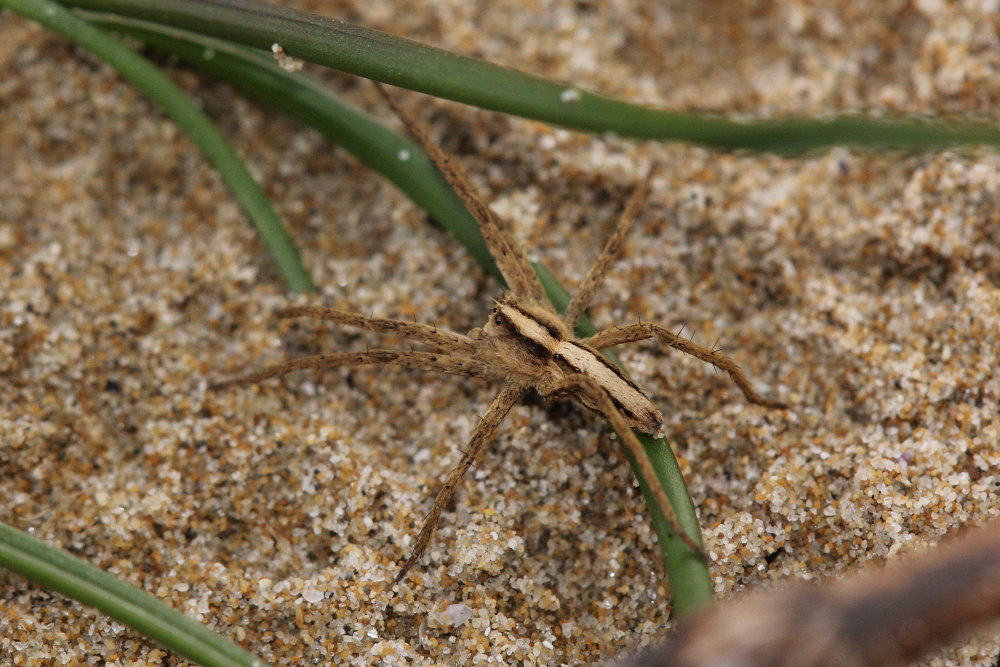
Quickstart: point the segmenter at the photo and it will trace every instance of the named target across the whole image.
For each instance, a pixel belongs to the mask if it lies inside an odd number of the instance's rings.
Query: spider
[[[709,363],[728,374],[750,402],[769,407],[785,407],[756,393],[738,365],[724,354],[680,337],[660,325],[644,322],[620,327],[615,325],[587,338],[576,339],[572,332],[608,271],[648,194],[653,169],[634,190],[614,230],[562,315],[552,307],[523,248],[515,241],[508,226],[478,197],[465,170],[430,139],[425,130],[378,84],[379,91],[417,143],[421,145],[478,222],[483,237],[510,290],[492,307],[485,325],[464,335],[424,324],[371,317],[326,307],[300,306],[277,310],[277,318],[307,316],[381,333],[396,334],[428,346],[429,351],[380,349],[309,356],[291,360],[246,376],[212,385],[212,389],[258,382],[300,369],[320,369],[370,364],[385,364],[449,374],[488,378],[506,383],[477,425],[459,463],[448,474],[395,581],[400,581],[425,551],[437,523],[463,477],[493,439],[510,409],[532,388],[545,399],[569,399],[606,417],[637,463],[673,533],[701,558],[706,557],[700,545],[681,528],[662,485],[633,429],[650,434],[660,434],[664,417],[650,399],[600,351],[619,344],[652,339]]]

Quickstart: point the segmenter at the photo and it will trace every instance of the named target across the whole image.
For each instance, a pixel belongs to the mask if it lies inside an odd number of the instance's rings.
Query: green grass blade
[[[229,667],[234,666],[263,667],[264,663],[230,641],[150,595],[79,559],[0,522],[0,565],[41,585],[96,608],[198,664],[208,667]]]
[[[476,222],[421,149],[339,98],[307,77],[279,69],[271,55],[210,38],[146,22],[101,15],[84,14],[90,19],[129,35],[228,81],[261,100],[308,124],[333,142],[341,145],[365,164],[385,177],[453,234],[485,269],[503,281],[482,239]],[[629,458],[649,506],[672,592],[675,613],[681,618],[710,603],[712,594],[711,579],[706,566],[672,535],[635,463]],[[683,527],[696,541],[701,541],[695,510],[672,452],[666,442],[638,433]],[[534,264],[551,301],[561,311],[568,304],[569,296],[551,273],[541,264]],[[580,336],[592,335],[596,330],[588,320],[582,318],[577,330]],[[405,152],[408,158],[401,161],[400,152]]]
[[[172,83],[156,68],[115,39],[75,16],[60,5],[49,0],[0,0],[0,4],[41,24],[77,44],[113,67],[127,80],[147,96],[182,127],[220,173],[223,179],[250,218],[290,287],[296,291],[311,291],[315,288],[301,261],[299,253],[267,198],[254,181],[243,162],[210,120]]]
[[[800,119],[738,122],[710,115],[679,113],[631,104],[476,59],[463,56],[361,26],[292,9],[249,0],[68,0],[66,4],[145,19],[264,49],[278,42],[288,55],[372,79],[485,108],[531,118],[574,129],[592,132],[612,132],[624,137],[690,142],[727,149],[745,149],[795,154],[839,144],[885,148],[925,149],[972,143],[1000,144],[1000,129],[990,125],[961,122],[944,123],[912,119],[887,119],[853,116],[822,120]]]

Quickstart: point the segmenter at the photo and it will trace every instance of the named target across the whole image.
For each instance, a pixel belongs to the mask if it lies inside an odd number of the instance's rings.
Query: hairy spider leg
[[[398,103],[379,82],[374,82],[377,88],[409,133],[428,155],[451,187],[459,196],[469,211],[477,221],[484,240],[509,287],[514,293],[531,298],[544,307],[551,308],[540,281],[522,247],[508,239],[509,227],[476,193],[474,185],[462,166],[432,141],[424,130]]]
[[[427,547],[441,515],[453,496],[457,486],[468,470],[476,461],[489,443],[493,440],[500,425],[512,407],[526,392],[526,388],[516,384],[510,384],[502,390],[489,407],[477,426],[460,461],[449,473],[437,495],[416,539],[416,543],[395,579],[396,583],[401,581],[423,553]]]
[[[292,371],[302,369],[318,369],[375,364],[392,365],[421,370],[435,371],[448,374],[481,377],[493,377],[492,373],[487,365],[477,360],[458,357],[434,352],[383,350],[376,349],[363,352],[353,352],[325,354],[303,357],[265,368],[255,373],[210,385],[209,390],[217,390],[233,386],[255,383],[275,377],[280,377]]]
[[[599,349],[604,349],[620,344],[650,339],[654,339],[664,345],[700,359],[727,373],[749,402],[770,408],[783,409],[788,408],[787,404],[764,397],[757,393],[737,363],[726,355],[678,336],[662,326],[652,323],[644,322],[630,325],[611,327],[581,341],[586,344]]]
[[[418,341],[451,352],[455,351],[474,356],[480,346],[469,337],[430,325],[391,319],[374,318],[347,311],[317,306],[295,306],[277,310],[274,315],[279,318],[306,317],[326,320],[379,333],[394,334]]]
[[[619,252],[629,231],[648,198],[650,184],[656,165],[650,167],[645,177],[636,187],[616,225],[615,229],[609,236],[604,247],[584,278],[562,315],[564,321],[571,330],[575,328],[579,318],[589,305],[594,295],[601,285],[606,274]]]

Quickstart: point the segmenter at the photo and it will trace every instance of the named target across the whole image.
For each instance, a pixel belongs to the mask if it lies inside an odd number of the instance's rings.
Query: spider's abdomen
[[[613,404],[622,414],[631,427],[646,433],[655,434],[662,428],[663,418],[662,414],[652,401],[613,363],[598,351],[577,341],[564,341],[556,345],[553,356],[553,362],[564,375],[584,374],[592,378],[608,396]],[[591,409],[600,411],[598,406],[592,404],[587,396],[581,395],[576,399]]]

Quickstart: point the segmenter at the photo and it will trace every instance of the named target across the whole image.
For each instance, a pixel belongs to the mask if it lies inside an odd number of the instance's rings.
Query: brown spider
[[[587,338],[577,340],[571,332],[602,281],[647,196],[649,176],[636,189],[610,238],[562,315],[553,309],[524,251],[513,238],[505,223],[476,195],[466,172],[429,138],[423,129],[378,85],[380,91],[415,140],[422,146],[479,223],[482,235],[510,289],[492,309],[484,327],[463,335],[423,324],[374,318],[324,307],[302,306],[278,310],[277,318],[308,316],[382,333],[397,334],[425,345],[433,351],[374,350],[317,355],[292,360],[247,376],[213,385],[213,389],[265,380],[298,369],[317,369],[369,364],[386,364],[445,373],[496,379],[507,383],[477,426],[460,462],[447,476],[418,535],[416,543],[397,576],[399,582],[425,550],[439,518],[462,478],[492,439],[511,408],[532,388],[547,399],[570,399],[606,417],[633,457],[673,532],[696,554],[705,557],[700,545],[679,527],[675,513],[633,428],[654,435],[662,429],[663,414],[623,372],[600,353],[601,349],[650,338],[707,362],[728,373],[749,401],[769,407],[784,407],[757,394],[736,363],[723,354],[683,338],[654,323],[639,323],[622,327],[613,326]]]

